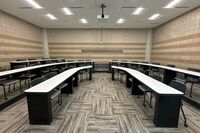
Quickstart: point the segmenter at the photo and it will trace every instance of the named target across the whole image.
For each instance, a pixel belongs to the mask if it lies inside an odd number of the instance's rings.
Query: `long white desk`
[[[23,65],[27,66],[25,67],[30,66],[31,63],[35,63],[39,62],[39,64],[49,64],[47,62],[51,63],[49,62],[54,63],[59,61],[59,60],[64,60],[61,62],[65,62],[65,61],[64,57],[63,59],[62,58],[59,58],[55,59],[43,59],[29,60],[17,61],[13,61],[9,62],[10,64],[11,69],[16,69],[14,68],[19,65]]]
[[[65,71],[37,85],[32,87],[29,89],[25,91],[27,98],[28,108],[30,124],[50,124],[52,121],[52,107],[50,97],[52,91],[59,85],[64,82],[67,82],[68,84],[68,88],[67,86],[66,90],[62,90],[62,93],[69,92],[69,93],[73,93],[73,87],[75,81],[76,83],[75,83],[77,87],[78,83],[78,72],[85,69],[89,69],[90,71],[90,80],[92,80],[92,66],[86,66],[82,67],[72,68]],[[76,79],[73,81],[73,77]]]
[[[31,71],[31,70],[43,68],[53,66],[62,65],[69,64],[84,63],[82,61],[78,62],[80,61],[76,61],[74,62],[66,62],[54,63],[41,65],[31,66],[23,68],[16,69],[4,71],[2,72],[0,72],[0,77],[1,77],[14,74],[23,72],[27,71]],[[93,61],[89,61],[87,62],[94,63],[94,61]]]
[[[144,69],[145,70],[150,68],[148,67],[154,67],[159,68],[164,70],[163,81],[163,83],[168,84],[175,78],[177,73],[180,73],[193,76],[198,77],[200,78],[200,73],[198,72],[196,72],[188,70],[177,68],[170,67],[168,66],[158,65],[145,63],[129,62],[115,61],[113,61],[109,62],[110,67],[113,64],[111,63],[127,64],[138,65],[142,65]]]
[[[163,83],[156,80],[136,70],[128,68],[115,66],[112,66],[113,69],[119,69],[124,71],[128,73],[132,76],[136,78],[144,84],[150,88],[156,93],[161,94],[166,94],[164,95],[168,94],[173,95],[173,94],[178,95],[183,95],[183,93],[167,85],[163,84]]]
[[[152,64],[148,63],[144,63],[130,62],[124,62],[112,61],[110,62],[121,63],[132,64],[146,66],[155,67],[163,69],[165,69],[178,72],[181,73],[194,76],[199,77],[200,77],[200,73],[198,72],[188,70],[177,68],[167,66],[159,65]]]
[[[45,93],[49,92],[53,89],[56,88],[57,85],[63,82],[67,79],[73,75],[77,72],[83,69],[89,69],[93,67],[91,66],[87,66],[83,67],[80,67],[67,70],[64,72],[55,76],[50,79],[43,82],[42,83],[30,88],[31,89],[29,89],[24,92],[29,93]]]
[[[154,122],[155,126],[160,127],[177,127],[178,125],[179,115],[180,109],[181,99],[184,94],[181,92],[169,86],[150,77],[138,71],[128,68],[125,67],[111,66],[112,72],[112,80],[114,80],[114,77],[115,73],[114,69],[118,69],[126,72],[127,73],[126,84],[130,84],[130,81],[128,80],[131,76],[133,78],[132,87],[132,94],[135,95],[143,94],[143,93],[138,87],[138,85],[143,84],[144,84],[150,88],[154,91],[156,95],[154,118]]]
[[[58,59],[38,59],[34,60],[30,60],[16,61],[12,61],[9,63],[21,63],[34,62],[47,61],[56,61]]]

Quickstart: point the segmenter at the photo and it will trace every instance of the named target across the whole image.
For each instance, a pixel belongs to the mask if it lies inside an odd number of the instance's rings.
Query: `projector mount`
[[[104,8],[106,8],[106,5],[105,4],[101,4],[100,6],[102,10],[102,12],[101,17],[104,18],[105,17],[104,12]]]

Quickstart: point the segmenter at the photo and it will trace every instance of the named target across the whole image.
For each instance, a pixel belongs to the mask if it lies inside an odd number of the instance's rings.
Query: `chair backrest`
[[[67,60],[67,62],[74,62],[74,60]]]
[[[148,62],[143,61],[140,63],[144,63],[148,64]]]
[[[200,72],[200,69],[194,68],[188,68],[188,70],[198,72]]]
[[[166,65],[170,67],[175,67],[175,65],[169,64]]]
[[[26,67],[26,65],[18,65],[13,67],[15,68],[13,69],[17,69]]]
[[[66,69],[64,66],[63,68],[62,68],[58,70],[60,74],[61,73],[64,72]]]
[[[56,75],[57,75],[57,72],[52,72],[48,73],[43,75],[43,76],[46,80],[51,78]]]
[[[155,65],[160,65],[160,63],[151,63]]]
[[[170,86],[184,93],[185,95],[186,85],[183,83],[179,82],[175,80],[172,80],[169,85]]]
[[[5,70],[0,66],[0,72]]]
[[[40,78],[33,79],[30,84],[31,86],[32,87],[44,81],[45,81],[44,77],[38,77]]]
[[[162,81],[162,77],[157,75],[154,75],[151,77],[159,81]]]
[[[34,58],[30,58],[27,60],[37,60]]]
[[[49,58],[42,58],[43,60],[47,59],[51,59]]]
[[[26,61],[28,59],[16,59],[16,61]]]

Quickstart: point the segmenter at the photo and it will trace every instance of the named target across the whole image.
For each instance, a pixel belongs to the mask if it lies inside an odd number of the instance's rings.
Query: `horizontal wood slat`
[[[102,44],[94,43],[67,43],[69,42],[63,43],[56,43],[50,42],[49,45],[50,56],[53,57],[63,57],[69,59],[77,60],[78,59],[88,59],[96,61],[96,63],[105,62],[107,62],[111,60],[141,60],[143,61],[145,57],[145,43],[106,43]]]
[[[192,48],[196,47],[200,47],[200,42],[195,42],[197,43],[185,43],[173,45],[165,45],[153,46],[154,51],[155,50],[164,49],[175,49],[178,48],[176,49],[181,48],[190,48],[194,47]]]
[[[23,38],[17,37],[16,37],[8,35],[2,34],[0,34],[0,38],[12,40],[22,41],[26,42],[30,42],[35,43],[39,45],[43,42],[39,41]]]
[[[193,34],[185,36],[178,37],[166,40],[155,42],[154,41],[154,45],[165,43],[175,42],[180,41],[192,39],[196,38],[200,38],[200,33],[196,33],[198,34]]]
[[[157,62],[165,64],[172,64],[176,65],[176,67],[188,68],[189,67],[200,68],[200,24],[200,18],[199,20],[200,12],[200,7],[197,8],[165,24],[160,26],[160,27],[155,28],[154,33],[153,43],[152,50],[152,57],[151,61],[153,62]]]
[[[37,49],[41,49],[42,47],[42,45],[32,45],[22,44],[10,43],[0,42],[0,46],[5,47],[9,47],[14,48],[12,47],[22,48],[26,48]]]

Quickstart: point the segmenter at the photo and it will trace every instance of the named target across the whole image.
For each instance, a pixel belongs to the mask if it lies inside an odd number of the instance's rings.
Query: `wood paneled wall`
[[[178,67],[183,68],[193,67],[196,68],[200,68],[200,7],[199,7],[163,25],[155,29],[154,34],[153,44],[152,51],[152,62],[159,62],[163,64],[174,64]]]
[[[0,65],[4,68],[9,68],[9,63],[7,62],[22,58],[39,58],[43,57],[42,46],[42,33],[41,28],[40,28],[22,20],[6,13],[0,11]]]
[[[110,29],[104,30],[102,36],[103,44],[99,43],[101,42],[101,31],[98,29],[68,29],[64,30],[48,30],[49,48],[50,53],[50,57],[63,57],[67,59],[77,60],[82,59],[89,59],[94,60],[98,63],[106,63],[111,60],[135,60],[144,61],[145,57],[145,52],[147,37],[147,30],[137,30],[133,29],[129,30],[125,29],[120,30],[114,29]]]

